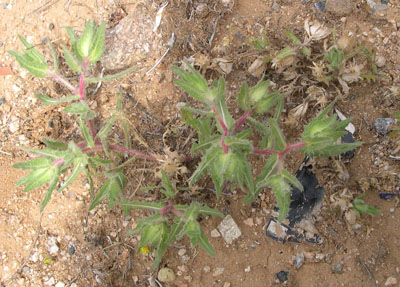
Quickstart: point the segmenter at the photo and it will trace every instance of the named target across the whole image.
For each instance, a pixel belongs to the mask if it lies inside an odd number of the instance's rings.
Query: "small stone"
[[[292,257],[294,261],[294,269],[298,269],[302,266],[304,262],[304,258],[305,258],[303,253],[301,253],[297,255]]]
[[[390,277],[386,280],[385,285],[386,286],[397,286],[398,280],[394,277]]]
[[[72,287],[77,287],[79,286],[75,283],[73,283],[69,286]]]
[[[217,229],[213,229],[211,232],[211,237],[214,238],[220,237],[221,235],[218,231]]]
[[[361,225],[356,223],[357,224],[352,225],[353,230],[356,230],[354,231],[359,230],[361,229]]]
[[[231,286],[230,282],[224,282],[223,287],[230,287]]]
[[[248,273],[249,272],[251,271],[251,266],[247,266],[244,270],[244,272]]]
[[[325,12],[326,0],[321,0],[323,1],[317,1],[314,5],[314,7],[318,10],[322,12]]]
[[[273,11],[279,11],[280,7],[280,6],[278,3],[277,4],[275,0],[274,2],[271,8],[272,8]]]
[[[282,283],[288,280],[288,278],[289,272],[287,271],[281,271],[277,273],[276,272],[276,276],[281,283]]]
[[[24,266],[22,270],[23,274],[28,275],[30,275],[32,273],[32,269],[29,267],[28,266]]]
[[[74,255],[75,251],[76,251],[74,245],[70,245],[68,249],[68,253],[70,256]]]
[[[374,124],[376,131],[380,134],[384,135],[388,133],[389,131],[389,127],[395,125],[395,120],[390,118],[377,118],[374,122]]]
[[[353,5],[352,1],[348,0],[326,0],[326,6],[325,4],[326,11],[327,11],[337,16],[345,16],[351,14],[351,13],[353,10]]]
[[[394,213],[395,212],[395,208],[390,208],[389,212],[390,210],[390,213]]]
[[[379,55],[377,55],[375,61],[377,67],[381,68],[385,66],[386,60],[383,56]]]
[[[185,276],[184,279],[186,281],[191,282],[193,280],[192,276],[188,275],[189,276]]]
[[[58,254],[59,248],[57,244],[57,238],[52,236],[53,237],[49,237],[46,243],[46,245],[48,252],[52,255]]]
[[[222,275],[223,271],[224,273],[224,268],[220,267],[217,267],[213,273],[213,277],[216,277]]]
[[[9,129],[11,133],[14,133],[19,130],[19,123],[17,122],[11,122],[9,125]]]
[[[251,217],[243,221],[244,224],[248,226],[253,227],[254,225],[253,217],[252,219]]]
[[[55,283],[55,281],[54,277],[52,277],[43,283],[45,284],[43,285],[49,286],[53,286]]]
[[[334,264],[332,268],[333,272],[335,273],[342,274],[343,272],[343,265],[340,263],[336,263],[338,264]]]
[[[0,98],[0,104],[4,104],[5,100],[5,98]]]
[[[178,255],[181,256],[185,255],[186,253],[186,249],[181,249],[178,251]]]
[[[211,270],[210,266],[204,266],[203,269],[204,272],[207,273],[211,271]]]
[[[222,236],[227,244],[231,244],[233,241],[241,236],[241,232],[239,228],[233,219],[231,215],[227,215],[220,224],[219,223],[218,229],[222,235]]]
[[[65,283],[61,281],[60,281],[54,286],[57,287],[65,287]]]
[[[35,254],[34,252],[30,258],[31,261],[35,263],[38,261],[39,257],[39,253],[37,252],[35,252]]]
[[[15,93],[19,93],[21,90],[21,88],[15,84],[11,86],[13,87],[12,88]]]
[[[176,277],[173,270],[169,268],[163,268],[159,270],[158,275],[158,279],[162,282],[173,282],[176,278]]]

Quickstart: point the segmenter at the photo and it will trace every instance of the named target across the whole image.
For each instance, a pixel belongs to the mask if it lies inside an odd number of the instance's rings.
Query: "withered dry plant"
[[[93,199],[88,210],[94,208],[107,198],[109,206],[119,206],[127,213],[133,209],[149,210],[149,216],[141,218],[132,233],[141,232],[137,252],[148,250],[155,253],[154,268],[158,267],[169,245],[186,235],[194,246],[198,244],[211,255],[216,254],[197,220],[199,215],[223,217],[220,211],[194,201],[189,204],[179,204],[178,195],[182,190],[166,173],[174,163],[165,155],[149,155],[131,148],[131,141],[128,127],[129,121],[123,116],[121,96],[114,112],[98,131],[94,128],[93,119],[97,116],[86,103],[85,88],[86,84],[101,81],[113,80],[133,70],[132,68],[118,74],[99,78],[89,77],[88,67],[98,61],[103,53],[105,27],[89,20],[80,38],[72,29],[67,28],[71,43],[71,50],[63,46],[64,59],[71,70],[79,74],[79,84],[76,88],[58,72],[57,54],[50,43],[55,68],[50,69],[44,57],[21,36],[20,39],[26,48],[23,54],[9,50],[21,66],[37,77],[49,77],[70,89],[73,96],[53,98],[44,95],[35,95],[44,105],[68,103],[63,111],[75,115],[83,141],[66,143],[51,139],[42,139],[46,146],[42,149],[23,148],[28,152],[37,156],[32,160],[15,164],[16,168],[30,170],[29,174],[18,181],[17,186],[25,185],[24,191],[29,191],[48,183],[47,192],[41,205],[42,212],[55,190],[62,191],[82,173],[86,174]],[[279,221],[283,220],[289,211],[291,186],[303,190],[301,183],[285,168],[285,156],[295,149],[308,156],[333,156],[357,148],[362,142],[340,143],[339,139],[346,133],[345,128],[351,120],[339,121],[336,114],[328,115],[335,102],[331,103],[306,126],[299,141],[289,145],[279,126],[279,120],[284,104],[284,99],[280,92],[272,90],[270,81],[260,81],[253,88],[243,83],[236,98],[236,103],[244,113],[240,118],[234,119],[228,109],[225,91],[225,82],[222,77],[211,85],[186,61],[183,68],[173,67],[173,71],[180,77],[175,82],[203,107],[181,106],[182,119],[197,132],[197,138],[192,143],[192,155],[202,158],[189,180],[189,189],[196,189],[195,184],[204,176],[210,176],[214,185],[216,195],[220,196],[225,188],[236,187],[247,193],[244,202],[249,203],[256,200],[261,190],[269,188],[275,195],[279,210]],[[161,187],[147,187],[159,192],[161,199],[157,201],[131,201],[125,198],[124,191],[127,181],[123,169],[136,158],[154,161],[161,173]],[[310,55],[309,43],[326,35],[310,25],[307,39],[302,44],[288,31],[288,35],[296,47],[284,49],[274,60],[274,65],[281,67],[293,61],[297,54]],[[268,158],[257,176],[253,179],[253,168],[249,160],[250,154]],[[112,144],[111,130],[118,123],[124,133],[125,146]],[[106,178],[98,191],[94,190],[93,177],[100,178],[101,173]],[[251,134],[257,134],[261,139],[257,145],[250,139]],[[338,48],[333,49],[328,59],[337,57]],[[60,182],[60,174],[69,173],[65,181]],[[259,115],[268,119],[261,123]],[[131,156],[121,164],[125,158],[121,155]],[[332,64],[332,70],[339,68]],[[339,71],[334,75],[343,75]]]

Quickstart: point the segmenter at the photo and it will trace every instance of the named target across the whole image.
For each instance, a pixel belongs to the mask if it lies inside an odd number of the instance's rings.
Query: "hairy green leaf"
[[[79,95],[72,96],[59,98],[60,99],[51,98],[44,94],[35,94],[34,96],[40,100],[43,104],[48,105],[58,104],[60,103],[71,102],[79,99]]]
[[[68,66],[75,72],[80,73],[82,72],[81,61],[74,56],[65,45],[62,45],[63,50],[64,54],[64,57]]]

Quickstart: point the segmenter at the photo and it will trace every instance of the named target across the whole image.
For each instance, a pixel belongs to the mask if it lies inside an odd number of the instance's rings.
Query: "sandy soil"
[[[262,27],[275,49],[271,55],[288,44],[284,34],[286,27],[302,36],[305,19],[319,20],[331,28],[335,27],[339,36],[351,32],[358,41],[374,48],[385,61],[380,68],[383,77],[379,83],[359,82],[350,86],[350,94],[340,98],[336,107],[347,116],[351,117],[356,129],[355,138],[365,143],[349,163],[338,165],[334,159],[319,161],[315,170],[321,185],[328,190],[315,226],[325,242],[320,246],[304,243],[280,243],[266,236],[265,229],[275,203],[272,195],[266,190],[253,205],[242,205],[243,193],[227,194],[218,199],[213,196],[200,195],[195,199],[204,201],[233,216],[243,235],[231,245],[226,245],[221,237],[209,238],[216,251],[216,258],[209,257],[203,250],[191,247],[187,240],[177,242],[170,248],[161,265],[171,268],[177,276],[175,280],[163,286],[400,286],[400,216],[397,197],[387,200],[379,199],[379,193],[399,191],[399,162],[389,156],[398,156],[398,137],[378,135],[374,128],[374,118],[394,117],[394,112],[399,110],[399,99],[390,92],[391,87],[400,85],[400,6],[398,1],[391,0],[387,10],[372,13],[366,1],[353,1],[352,12],[344,16],[334,10],[325,13],[315,10],[312,1],[263,0],[209,1],[186,1],[172,0],[165,9],[158,33],[142,41],[157,41],[158,48],[150,51],[139,62],[139,69],[117,81],[106,83],[89,98],[89,103],[101,118],[106,118],[116,102],[116,93],[121,89],[132,96],[133,101],[126,97],[124,101],[125,112],[138,136],[134,136],[133,145],[145,152],[164,153],[166,148],[177,149],[178,153],[187,154],[190,148],[183,145],[189,134],[180,117],[175,104],[188,99],[174,84],[170,65],[180,65],[182,59],[192,57],[207,79],[226,78],[228,91],[233,94],[244,80],[254,85],[260,78],[251,76],[247,69],[259,55],[249,48],[250,38],[259,36]],[[38,208],[46,190],[40,189],[25,194],[15,183],[24,173],[11,166],[30,157],[20,147],[41,147],[41,137],[50,137],[66,141],[79,138],[78,129],[71,118],[58,107],[40,105],[33,94],[46,92],[50,95],[66,95],[68,91],[46,79],[37,79],[24,72],[6,51],[12,49],[23,49],[16,35],[22,34],[51,60],[50,52],[42,42],[46,36],[61,52],[61,44],[68,42],[64,27],[69,26],[81,31],[86,19],[93,19],[114,26],[128,14],[135,13],[139,2],[144,2],[149,19],[154,19],[162,1],[109,1],[101,0],[77,1],[11,1],[1,1],[0,67],[12,67],[12,74],[0,76],[0,97],[4,103],[0,104],[1,129],[0,144],[0,286],[162,286],[154,280],[158,272],[151,270],[152,260],[150,255],[136,254],[138,238],[125,236],[144,213],[133,212],[127,217],[117,208],[109,209],[105,203],[88,213],[91,198],[87,182],[82,177],[61,193],[55,195],[41,216]],[[365,201],[381,210],[382,216],[362,215],[352,227],[334,204],[336,199],[366,192]],[[126,171],[129,179],[126,195],[132,199],[142,199],[146,195],[137,187],[157,184],[152,171],[156,167],[142,161],[138,161]],[[269,68],[266,75],[280,87],[287,86],[295,90],[286,99],[285,116],[308,97],[301,82],[291,83]],[[297,124],[288,121],[281,124],[291,141],[299,136],[303,124],[308,122],[322,107],[314,102]],[[156,69],[145,75],[165,51],[172,32],[176,35],[175,45]],[[207,234],[217,227],[221,219],[204,218],[201,222]],[[288,157],[287,164],[293,173],[300,166],[302,157],[296,153]],[[320,86],[326,88],[326,100],[330,101],[340,94],[335,86]],[[305,263],[298,269],[293,268],[293,256],[305,255]],[[289,271],[288,280],[282,283],[275,276],[280,271]],[[217,58],[232,64],[232,71],[225,73]],[[336,264],[341,264],[342,272],[333,270]],[[260,166],[264,160],[254,158],[254,162]],[[349,179],[342,177],[346,169]]]

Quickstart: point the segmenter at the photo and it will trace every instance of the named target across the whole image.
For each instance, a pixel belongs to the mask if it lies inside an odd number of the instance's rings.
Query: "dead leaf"
[[[248,72],[254,77],[258,78],[265,72],[266,68],[265,57],[261,57],[261,56],[255,59],[255,60],[248,69]]]

